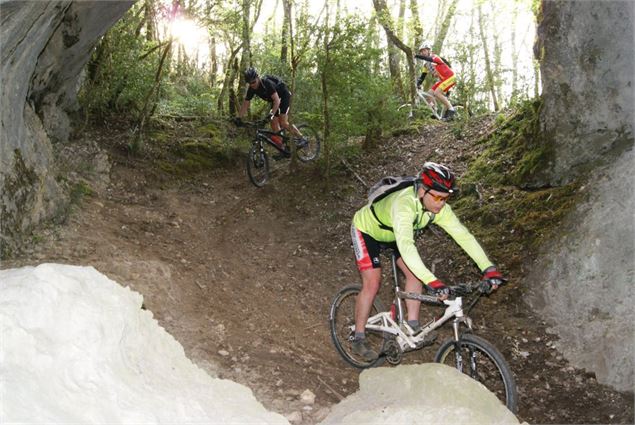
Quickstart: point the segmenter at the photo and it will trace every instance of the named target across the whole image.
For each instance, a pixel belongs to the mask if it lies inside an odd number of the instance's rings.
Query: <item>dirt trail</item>
[[[335,174],[329,185],[310,167],[303,166],[295,175],[280,173],[263,190],[250,186],[241,163],[229,169],[201,173],[191,179],[176,179],[157,171],[149,160],[133,159],[123,154],[115,142],[117,135],[99,136],[101,148],[107,151],[112,162],[108,185],[85,199],[64,225],[48,229],[40,235],[41,241],[22,255],[4,262],[2,268],[53,262],[90,266],[144,295],[144,305],[183,346],[189,358],[210,373],[248,385],[266,406],[304,424],[315,424],[325,416],[330,406],[357,389],[358,371],[349,367],[338,357],[330,342],[327,320],[329,302],[338,289],[357,280],[347,231],[355,208],[363,204],[363,193],[351,172],[371,182],[384,174],[412,174],[426,158],[450,164],[460,175],[465,169],[465,163],[479,148],[473,142],[492,128],[492,120],[485,120],[457,141],[445,123],[423,128],[420,135],[394,138],[372,157],[360,159],[347,176]],[[574,369],[552,348],[553,336],[546,334],[544,323],[527,309],[520,298],[520,286],[525,284],[517,271],[508,271],[516,282],[484,302],[474,315],[482,336],[496,342],[517,375],[520,394],[520,418],[531,423],[633,423],[633,394],[621,394],[596,383],[593,375]],[[427,232],[419,243],[423,252],[437,259],[435,265],[440,277],[475,278],[473,266],[445,236]],[[430,361],[437,345],[422,352],[405,356],[407,362]],[[314,405],[304,405],[299,397],[307,388],[317,396]],[[448,256],[434,256],[441,246]],[[86,146],[88,135],[77,146]]]

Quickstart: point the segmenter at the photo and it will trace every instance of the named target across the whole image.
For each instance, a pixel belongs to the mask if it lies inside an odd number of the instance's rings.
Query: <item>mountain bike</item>
[[[484,339],[473,334],[473,323],[468,314],[482,296],[488,293],[488,282],[479,282],[450,286],[451,297],[441,302],[436,296],[401,291],[397,272],[396,257],[393,251],[392,256],[392,274],[394,298],[389,309],[385,309],[376,297],[365,329],[367,343],[380,355],[377,359],[369,362],[353,353],[351,345],[355,330],[355,302],[362,286],[355,284],[346,286],[337,293],[330,306],[329,319],[331,337],[337,351],[348,364],[361,369],[379,366],[386,361],[394,366],[402,362],[404,353],[414,351],[433,344],[436,337],[432,332],[451,320],[453,333],[453,337],[443,342],[434,357],[434,362],[443,363],[455,368],[481,383],[504,403],[511,412],[516,413],[518,396],[514,377],[508,364],[501,353],[490,343]],[[444,314],[440,317],[432,318],[419,329],[414,329],[408,325],[405,314],[404,299],[418,300],[428,305],[446,306]],[[466,307],[462,306],[464,296],[470,296]]]
[[[243,126],[250,127],[255,129],[255,134],[248,154],[246,163],[247,171],[250,180],[256,187],[263,187],[269,179],[271,171],[269,158],[277,159],[290,158],[291,154],[290,144],[294,143],[296,157],[303,162],[308,162],[314,160],[318,157],[320,149],[320,139],[318,133],[306,124],[298,124],[296,127],[303,136],[299,137],[295,135],[286,135],[284,129],[277,132],[263,128],[269,119],[263,119],[252,122],[241,122]],[[271,137],[278,136],[282,139],[282,145],[276,144]]]
[[[402,104],[398,107],[398,111],[408,111],[408,118],[412,119],[414,116],[415,110],[419,108],[423,108],[431,113],[432,117],[438,120],[443,120],[447,109],[435,96],[426,91],[421,88],[418,88],[416,94],[414,103],[411,102]],[[455,113],[462,107],[455,105]]]

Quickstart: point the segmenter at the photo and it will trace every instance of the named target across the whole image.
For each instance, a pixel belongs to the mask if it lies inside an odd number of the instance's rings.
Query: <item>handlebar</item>
[[[468,283],[461,283],[447,287],[451,298],[461,297],[469,295],[475,292],[479,292],[478,296],[485,295],[489,295],[492,291],[492,286],[496,285],[500,286],[504,285],[507,281],[503,279],[491,279]],[[436,296],[425,295],[426,298],[430,297],[434,298]],[[429,293],[434,293],[435,291],[428,290]]]
[[[492,293],[492,285],[502,286],[508,281],[504,279],[489,279],[476,282],[470,283],[460,283],[453,286],[449,286],[450,294],[456,297],[468,295],[476,291],[486,295]]]

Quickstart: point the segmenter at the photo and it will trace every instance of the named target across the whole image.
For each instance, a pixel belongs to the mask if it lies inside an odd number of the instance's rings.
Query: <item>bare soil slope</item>
[[[349,240],[349,222],[355,209],[363,204],[365,191],[358,179],[371,183],[385,174],[412,174],[427,159],[447,163],[461,175],[480,147],[474,142],[493,129],[493,120],[486,119],[476,123],[457,138],[450,125],[439,123],[423,128],[418,135],[401,136],[388,141],[377,151],[351,164],[338,164],[332,177],[326,181],[310,164],[290,174],[285,166],[263,190],[250,185],[241,163],[183,178],[158,171],[152,153],[143,158],[127,156],[121,146],[122,135],[101,129],[78,140],[75,149],[85,154],[94,139],[107,152],[112,167],[105,180],[88,182],[96,191],[83,199],[64,224],[39,233],[35,246],[2,264],[3,268],[54,262],[91,266],[143,295],[146,307],[183,346],[188,356],[211,374],[246,384],[268,408],[288,415],[295,423],[314,424],[324,417],[329,407],[357,389],[357,371],[343,363],[330,342],[327,320],[329,302],[340,287],[358,281]],[[553,347],[554,336],[547,334],[544,320],[533,315],[523,303],[521,288],[532,284],[523,280],[522,270],[505,270],[512,282],[473,311],[479,334],[495,343],[509,361],[517,378],[520,394],[520,418],[531,423],[633,423],[633,395],[619,393],[597,383],[593,375],[571,367]],[[440,277],[450,282],[478,278],[477,270],[453,243],[438,232],[426,231],[417,243]],[[405,362],[430,361],[438,345],[407,355]],[[301,395],[307,388],[317,396],[314,404],[302,404]],[[504,266],[506,259],[494,259]]]

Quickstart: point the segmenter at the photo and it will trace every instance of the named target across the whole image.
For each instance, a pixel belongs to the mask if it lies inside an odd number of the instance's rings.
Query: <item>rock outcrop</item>
[[[535,53],[541,65],[543,107],[540,118],[542,134],[546,143],[552,144],[550,161],[542,167],[545,172],[536,176],[544,184],[551,185],[569,182],[580,174],[601,165],[609,164],[627,150],[633,148],[633,126],[635,114],[634,77],[635,73],[634,36],[634,3],[630,1],[614,1],[588,0],[562,1],[542,1],[542,19],[538,26]]]
[[[633,139],[635,66],[633,54],[635,3],[631,1],[585,1],[543,1],[543,17],[538,29],[537,52],[541,61],[544,105],[541,116],[543,140],[551,153],[550,160],[536,178],[538,185],[557,185],[578,178],[586,179],[585,198],[559,227],[559,233],[540,251],[545,253],[535,264],[529,280],[532,287],[530,303],[549,322],[560,338],[559,347],[572,363],[595,373],[599,382],[609,384],[621,390],[633,391],[634,386],[634,316],[635,208]]]
[[[66,142],[70,131],[68,112],[76,109],[76,96],[80,72],[87,62],[96,42],[132,5],[133,1],[45,1],[41,2],[23,1],[2,1],[0,5],[1,22],[0,37],[2,47],[0,55],[0,98],[2,102],[0,116],[0,258],[15,247],[32,226],[43,220],[52,218],[67,202],[53,172],[54,162],[52,143]]]

